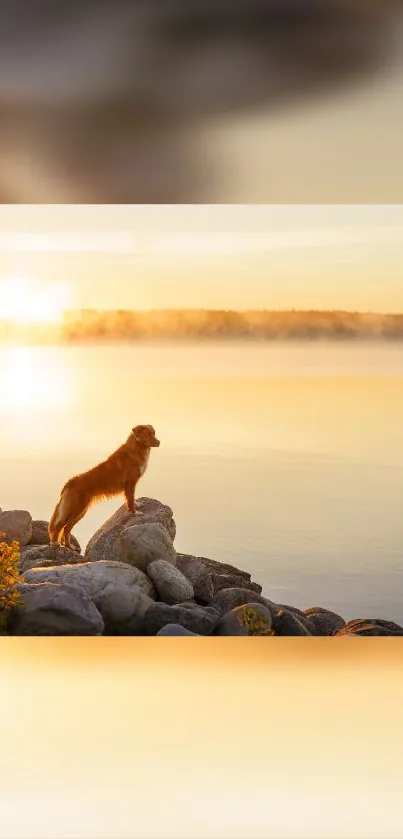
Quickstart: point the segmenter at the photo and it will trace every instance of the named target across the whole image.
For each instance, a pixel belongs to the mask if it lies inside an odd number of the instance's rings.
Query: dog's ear
[[[145,428],[143,425],[140,425],[135,427],[131,430],[134,436],[137,441],[142,442],[144,436],[144,432]]]

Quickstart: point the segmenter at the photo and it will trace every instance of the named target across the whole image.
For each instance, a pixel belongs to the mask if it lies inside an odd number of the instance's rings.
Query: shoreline
[[[154,498],[138,498],[134,516],[122,505],[91,537],[84,552],[74,538],[74,550],[49,543],[46,521],[34,520],[29,512],[24,510],[0,511],[0,531],[5,532],[7,544],[18,543],[20,556],[16,563],[19,576],[15,586],[21,602],[0,614],[7,620],[2,635],[99,636],[193,636],[334,637],[360,635],[403,635],[403,626],[375,616],[348,620],[329,609],[315,606],[302,610],[290,604],[274,602],[249,572],[229,563],[178,552],[174,546],[176,527],[172,509]],[[2,548],[0,544],[0,572],[2,567]]]

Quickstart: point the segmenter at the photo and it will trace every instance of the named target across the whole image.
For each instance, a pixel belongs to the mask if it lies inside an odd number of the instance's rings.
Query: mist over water
[[[173,507],[177,526],[177,550],[232,562],[250,571],[271,599],[305,608],[316,604],[335,609],[347,618],[370,616],[402,621],[400,589],[403,564],[403,528],[401,510],[403,491],[403,344],[385,342],[205,342],[50,347],[0,347],[0,378],[5,396],[0,409],[0,507],[28,509],[36,519],[48,519],[65,479],[103,459],[122,443],[134,423],[152,422],[161,442],[137,491],[157,498]],[[74,531],[83,547],[97,527],[121,504],[119,499],[94,507]]]

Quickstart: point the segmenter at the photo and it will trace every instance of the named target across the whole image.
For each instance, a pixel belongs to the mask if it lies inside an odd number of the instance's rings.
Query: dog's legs
[[[124,493],[128,510],[130,512],[134,514],[135,512],[135,501],[134,497],[135,489],[135,484],[132,482],[130,482],[124,485]]]
[[[78,549],[74,547],[71,541],[70,536],[71,532],[78,522],[82,520],[88,510],[88,504],[81,513],[74,513],[68,518],[64,527],[64,543],[66,546],[66,548],[70,548],[71,551],[77,551]]]
[[[77,505],[74,510],[74,499],[69,488],[65,488],[62,492],[60,500],[57,505],[54,512],[48,528],[50,543],[62,546],[70,545],[70,532],[75,523],[83,516],[88,508],[88,505],[86,505],[83,512],[77,512]]]
[[[48,527],[48,531],[50,544],[61,544],[61,542],[63,531],[64,523],[61,517],[60,511],[61,507],[61,499],[57,504]]]
[[[86,508],[83,512],[78,515],[73,515],[69,517],[64,527],[64,531],[63,536],[65,546],[74,551],[78,551],[77,550],[72,543],[70,537],[71,531],[76,524],[83,518],[88,508]]]

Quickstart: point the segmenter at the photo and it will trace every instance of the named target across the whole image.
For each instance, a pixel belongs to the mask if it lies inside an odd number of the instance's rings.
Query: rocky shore
[[[28,511],[18,510],[0,512],[0,531],[5,532],[7,544],[17,540],[20,547],[20,581],[18,586],[21,602],[11,610],[3,634],[22,636],[40,635],[217,636],[331,636],[354,635],[403,635],[403,628],[397,624],[376,618],[360,618],[346,622],[339,614],[317,606],[302,611],[290,605],[275,603],[262,592],[262,586],[252,580],[249,572],[216,560],[179,553],[175,549],[176,526],[171,508],[154,499],[142,498],[137,501],[136,515],[130,514],[124,505],[94,534],[83,553],[74,539],[76,551],[48,544],[47,522],[34,520]]]

